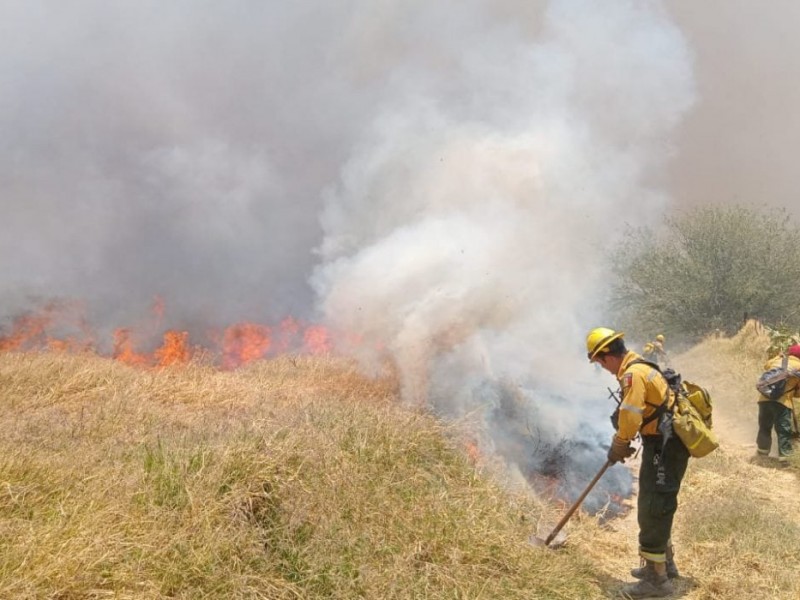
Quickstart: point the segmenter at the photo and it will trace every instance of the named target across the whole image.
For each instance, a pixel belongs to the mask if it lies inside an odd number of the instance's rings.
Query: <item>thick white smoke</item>
[[[573,474],[572,459],[590,469],[605,459],[597,444],[610,436],[605,386],[613,380],[598,378],[586,361],[581,345],[588,328],[599,324],[607,278],[606,252],[619,238],[623,224],[650,223],[662,217],[667,197],[651,185],[671,153],[670,135],[694,100],[691,60],[683,39],[656,2],[621,1],[610,3],[558,0],[548,3],[541,28],[534,37],[526,27],[487,21],[481,2],[457,10],[461,18],[429,37],[433,75],[395,82],[394,98],[371,122],[344,169],[340,184],[329,192],[322,220],[324,236],[314,282],[325,318],[338,328],[364,336],[365,364],[377,365],[372,347],[383,346],[400,373],[406,400],[430,403],[449,416],[481,415],[492,435],[484,443],[509,456],[523,471],[542,467],[541,460],[557,460]]]

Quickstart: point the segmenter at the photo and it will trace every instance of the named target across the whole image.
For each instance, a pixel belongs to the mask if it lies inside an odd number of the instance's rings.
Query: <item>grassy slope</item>
[[[369,382],[346,365],[327,360],[276,360],[230,374],[199,366],[148,373],[95,357],[4,354],[0,364],[0,598],[560,598],[569,599],[606,598],[615,593],[636,558],[635,517],[600,523],[580,514],[569,523],[569,545],[555,552],[532,548],[526,540],[541,517],[552,517],[555,509],[505,492],[476,470],[465,457],[456,428],[445,428],[425,414],[399,406],[393,381]],[[708,385],[716,397],[724,446],[715,456],[691,462],[676,526],[679,565],[686,576],[679,584],[685,598],[800,598],[800,584],[792,570],[800,549],[800,529],[794,515],[798,491],[796,475],[749,462],[752,451],[725,437],[736,413],[753,428],[752,376],[761,365],[756,331],[728,340],[711,340],[676,360],[686,376]]]
[[[174,371],[142,372],[95,357],[5,354],[0,357],[0,598],[531,598],[586,598],[598,594],[588,565],[572,552],[550,553],[530,547],[526,539],[540,510],[534,502],[510,496],[476,473],[450,435],[430,417],[398,406],[391,383],[365,381],[347,366],[323,360],[279,360],[231,374],[196,366]]]

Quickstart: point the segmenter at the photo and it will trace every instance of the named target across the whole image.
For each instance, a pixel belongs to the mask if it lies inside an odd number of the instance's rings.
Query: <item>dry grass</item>
[[[796,571],[796,561],[800,553],[800,524],[797,519],[795,503],[799,492],[796,478],[788,473],[746,461],[736,449],[729,451],[723,451],[695,463],[686,484],[683,508],[677,534],[682,543],[682,559],[698,590],[694,597],[707,599],[800,598],[800,579]]]
[[[474,470],[455,443],[456,436],[429,416],[398,406],[393,381],[365,381],[348,365],[329,360],[279,359],[230,374],[196,364],[180,370],[138,371],[98,357],[49,354],[0,354],[0,525],[0,598],[591,598],[600,594],[588,564],[570,552],[554,553],[532,548],[526,541],[540,510],[534,501],[507,494]]]
[[[687,378],[698,380],[708,387],[714,399],[723,446],[722,450],[707,458],[694,462],[688,478],[679,530],[686,541],[686,558],[693,567],[698,587],[697,598],[800,598],[800,579],[796,572],[796,559],[800,554],[800,522],[795,504],[800,495],[798,460],[787,469],[781,469],[773,458],[760,459],[755,456],[755,438],[757,430],[757,393],[754,383],[762,371],[770,341],[768,335],[752,320],[735,337],[710,339],[678,358],[677,364]]]
[[[461,443],[461,431],[398,403],[394,380],[364,380],[349,364],[328,359],[279,359],[234,372],[222,372],[201,364],[159,371],[142,371],[93,356],[46,354],[0,354],[0,598],[192,598],[430,598],[556,598],[577,600],[613,597],[637,559],[635,514],[605,522],[579,514],[568,524],[569,542],[561,551],[547,551],[529,546],[528,538],[540,520],[552,520],[561,510],[506,491],[470,463]],[[714,395],[723,448],[711,457],[692,461],[682,494],[675,532],[679,564],[685,577],[678,581],[679,596],[688,599],[800,598],[800,579],[791,571],[800,552],[797,472],[751,461],[752,449],[738,440],[730,427],[740,423],[746,441],[755,435],[753,380],[763,361],[763,341],[755,327],[734,338],[708,340],[675,361],[687,378],[707,385]]]

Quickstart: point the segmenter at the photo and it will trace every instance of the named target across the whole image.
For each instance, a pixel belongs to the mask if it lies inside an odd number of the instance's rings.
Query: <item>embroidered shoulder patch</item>
[[[623,389],[625,389],[629,388],[632,384],[632,377],[633,377],[632,373],[625,373],[623,377],[622,384]]]

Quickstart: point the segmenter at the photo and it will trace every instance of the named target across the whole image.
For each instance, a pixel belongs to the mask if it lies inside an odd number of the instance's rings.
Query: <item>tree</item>
[[[735,205],[731,206],[710,206],[696,209],[666,220],[663,232],[657,233],[649,228],[629,229],[625,241],[612,253],[617,280],[612,293],[613,305],[622,312],[622,321],[632,332],[650,336],[657,329],[694,340],[714,331],[733,333],[741,327],[744,318],[755,317],[771,324],[797,328],[800,324],[800,232],[785,210],[765,211]]]

